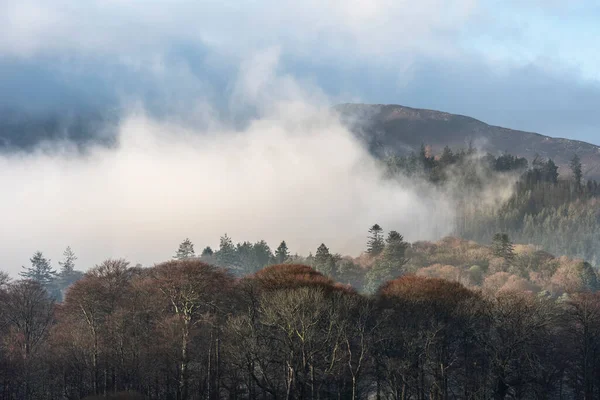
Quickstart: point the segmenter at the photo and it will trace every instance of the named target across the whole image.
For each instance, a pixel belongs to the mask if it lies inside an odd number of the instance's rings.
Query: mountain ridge
[[[540,133],[517,130],[488,124],[473,117],[428,109],[422,109],[393,104],[341,103],[332,108],[338,113],[342,122],[356,135],[365,142],[371,151],[380,156],[390,152],[399,153],[417,151],[422,144],[431,146],[435,152],[439,152],[447,145],[454,148],[467,146],[471,143],[484,151],[496,154],[505,152],[532,160],[537,155],[544,158],[552,158],[559,166],[559,171],[563,176],[569,174],[569,162],[576,153],[581,159],[586,178],[600,180],[600,146],[583,141],[544,135]]]

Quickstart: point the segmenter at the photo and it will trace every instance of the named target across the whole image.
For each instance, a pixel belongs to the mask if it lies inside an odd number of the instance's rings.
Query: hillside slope
[[[446,145],[455,148],[465,148],[470,143],[494,154],[506,152],[532,160],[537,154],[545,158],[552,158],[559,166],[561,175],[568,174],[568,163],[575,153],[581,158],[586,177],[600,180],[600,146],[579,141],[545,136],[540,134],[509,129],[489,125],[473,118],[437,111],[411,108],[397,105],[341,104],[334,107],[345,124],[366,143],[373,152],[377,154],[417,151],[422,144],[432,145],[434,151],[438,152]]]

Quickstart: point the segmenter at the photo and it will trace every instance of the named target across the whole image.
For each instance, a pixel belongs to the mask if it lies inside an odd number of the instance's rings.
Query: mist
[[[26,264],[34,251],[40,250],[57,265],[66,246],[71,246],[79,258],[77,268],[85,270],[107,258],[123,258],[146,266],[171,258],[182,240],[190,237],[198,253],[205,246],[218,247],[219,237],[226,233],[236,242],[266,240],[273,249],[285,239],[292,253],[307,254],[324,242],[333,252],[356,256],[364,250],[368,228],[378,222],[386,231],[397,230],[409,241],[438,239],[453,232],[461,188],[451,184],[444,191],[422,181],[408,178],[386,179],[383,167],[331,109],[332,101],[319,88],[278,71],[278,49],[268,49],[244,61],[232,84],[229,104],[233,114],[257,115],[243,124],[232,124],[220,119],[211,103],[200,97],[188,106],[185,118],[180,118],[182,111],[158,117],[137,104],[131,104],[119,122],[115,147],[95,146],[81,152],[67,142],[45,143],[32,152],[7,153],[0,156],[0,186],[5,194],[0,199],[1,220],[4,224],[0,237],[4,249],[0,256],[0,268],[14,275]],[[510,180],[490,184],[475,201],[494,205],[507,196]]]
[[[181,240],[188,236],[200,251],[204,245],[218,246],[219,235],[226,233],[236,241],[265,239],[272,247],[285,239],[293,252],[308,253],[324,241],[333,251],[356,255],[364,246],[367,229],[374,223],[403,232],[409,240],[435,238],[451,232],[453,216],[451,204],[442,198],[422,198],[408,181],[403,184],[386,181],[378,164],[327,108],[317,108],[304,104],[287,104],[276,113],[251,122],[243,131],[223,130],[195,131],[171,122],[158,121],[138,111],[125,118],[119,128],[118,146],[112,149],[94,148],[84,155],[71,151],[67,146],[0,158],[0,184],[6,194],[0,202],[5,229],[0,234],[4,250],[1,255],[3,268],[14,275],[35,250],[41,250],[56,262],[65,246],[70,245],[79,255],[79,268],[85,269],[109,257],[122,257],[145,265],[171,258]]]

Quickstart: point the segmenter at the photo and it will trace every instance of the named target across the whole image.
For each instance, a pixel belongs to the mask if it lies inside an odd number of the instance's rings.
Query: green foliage
[[[367,253],[372,256],[377,256],[383,251],[385,247],[385,243],[383,237],[383,230],[378,224],[374,224],[369,230],[369,236],[367,244]]]
[[[216,259],[218,264],[221,266],[237,270],[239,266],[238,250],[234,244],[231,238],[225,233],[220,239],[219,250],[215,254]]]
[[[314,268],[318,271],[327,276],[333,276],[335,271],[335,261],[328,248],[322,243],[318,248],[315,254],[314,261]]]
[[[59,264],[61,268],[60,275],[68,275],[72,273],[75,269],[75,262],[77,258],[75,254],[69,245],[63,253],[63,261],[60,261]]]
[[[510,240],[508,235],[504,233],[498,233],[494,235],[492,242],[492,247],[494,256],[498,257],[503,258],[509,262],[513,260],[515,256],[512,243]]]
[[[280,264],[283,263],[289,258],[290,254],[287,245],[285,241],[282,241],[278,247],[275,252],[275,257],[276,263]]]
[[[31,267],[27,267],[23,266],[24,271],[20,272],[19,275],[26,279],[30,279],[37,282],[44,287],[47,288],[53,283],[57,275],[56,271],[52,269],[50,260],[45,258],[42,252],[36,251],[30,260],[31,263]]]
[[[365,291],[368,293],[375,293],[382,284],[395,278],[401,275],[403,271],[402,270],[403,264],[398,263],[385,260],[378,260],[366,274],[365,279]]]
[[[182,260],[195,257],[194,247],[192,242],[191,242],[189,238],[186,238],[179,246],[179,247],[176,254],[173,258],[180,260]]]
[[[576,153],[571,160],[570,162],[570,166],[574,181],[577,189],[581,189],[583,175],[582,166],[579,156]]]
[[[406,251],[409,246],[409,244],[405,242],[402,235],[395,231],[390,231],[386,240],[386,243],[383,254],[385,261],[398,264],[403,265],[408,261],[405,257]]]

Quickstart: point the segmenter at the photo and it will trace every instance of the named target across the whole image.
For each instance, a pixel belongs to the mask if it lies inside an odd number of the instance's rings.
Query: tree
[[[72,285],[76,281],[82,277],[83,273],[75,270],[75,262],[77,258],[75,254],[69,246],[66,249],[63,254],[63,261],[59,262],[61,269],[58,275],[58,280],[57,280],[55,289],[56,291],[55,295],[59,300],[63,298],[65,289]]]
[[[497,257],[503,258],[508,261],[512,261],[515,256],[512,242],[510,240],[508,235],[504,233],[498,233],[494,235],[492,243],[492,248],[493,254]]]
[[[322,243],[318,248],[315,255],[314,264],[316,270],[328,276],[332,276],[334,272],[335,267],[335,263],[331,254],[328,248]]]
[[[396,263],[402,266],[408,261],[405,257],[406,250],[410,246],[404,240],[403,236],[396,231],[390,231],[386,240],[386,246],[384,250],[384,257],[386,261]]]
[[[51,268],[50,260],[45,258],[42,252],[37,251],[30,260],[31,264],[31,267],[22,267],[25,271],[21,271],[19,275],[27,279],[30,279],[35,281],[42,285],[43,287],[48,288],[53,282],[56,276],[56,271]]]
[[[209,256],[207,257],[213,256],[214,253],[211,247],[209,246],[208,246],[204,248],[201,254],[202,258],[203,257]]]
[[[239,263],[237,254],[236,249],[231,238],[225,233],[220,239],[220,245],[219,249],[215,254],[218,264],[225,267],[232,268],[237,268]]]
[[[186,238],[179,246],[179,247],[176,254],[173,258],[180,260],[182,260],[195,257],[194,247],[192,242],[191,242],[189,238]]]
[[[3,339],[12,344],[10,346],[21,354],[14,354],[23,361],[22,368],[23,375],[19,378],[24,386],[24,394],[22,398],[36,398],[32,392],[32,384],[33,372],[37,373],[41,364],[34,359],[40,356],[40,349],[43,345],[52,324],[54,311],[54,304],[47,291],[38,281],[30,280],[21,280],[8,285],[6,298],[2,305],[4,318],[9,327],[10,336]]]
[[[69,245],[63,253],[63,261],[60,261],[59,264],[61,268],[60,274],[66,276],[72,274],[75,269],[75,262],[77,258],[75,254]]]
[[[570,163],[570,168],[572,172],[574,181],[577,189],[579,190],[581,187],[583,175],[582,168],[581,160],[577,154],[575,154],[571,160]]]
[[[276,250],[275,255],[276,262],[279,264],[283,263],[289,258],[290,254],[287,245],[285,241],[282,241]]]
[[[271,250],[267,243],[263,239],[254,244],[253,248],[254,256],[256,263],[257,269],[261,269],[265,267],[270,264],[273,258],[273,255]]]
[[[367,245],[367,253],[372,256],[376,256],[380,254],[384,249],[385,245],[382,232],[384,231],[378,224],[374,224],[369,230],[369,235],[370,233],[369,239]]]
[[[190,352],[190,347],[194,340],[194,334],[198,335],[198,326],[202,324],[215,325],[220,315],[226,315],[228,293],[233,285],[233,281],[229,274],[217,268],[196,260],[185,260],[183,261],[170,261],[156,266],[152,272],[154,283],[153,287],[157,292],[169,314],[164,323],[174,323],[172,328],[178,330],[179,382],[178,394],[177,398],[183,400],[188,399]]]

